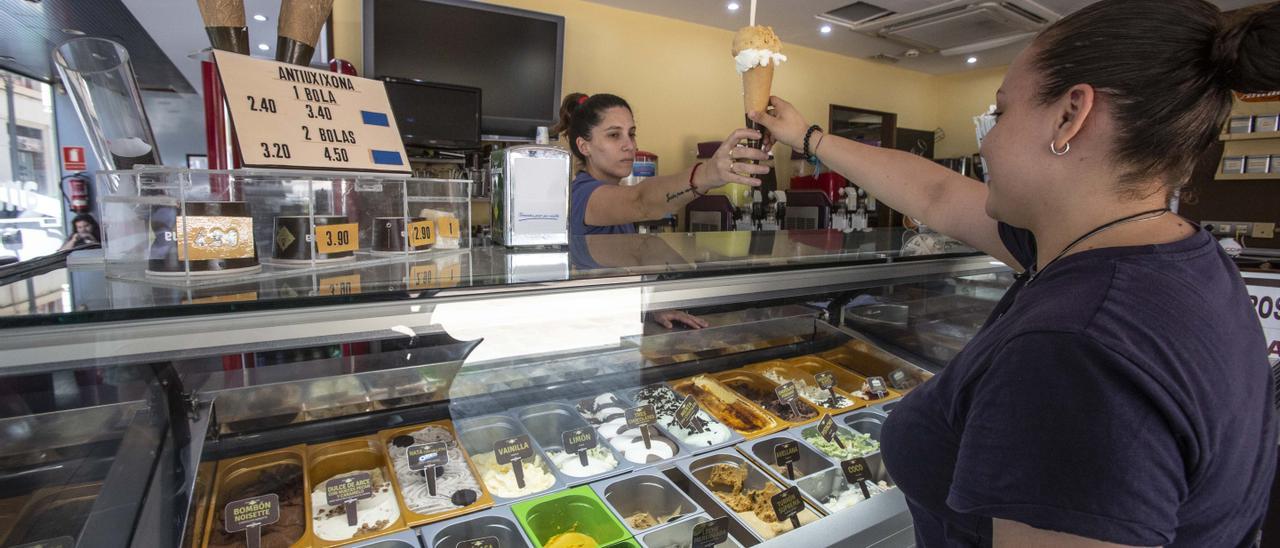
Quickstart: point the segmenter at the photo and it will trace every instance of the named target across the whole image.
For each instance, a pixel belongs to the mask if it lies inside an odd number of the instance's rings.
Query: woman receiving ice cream
[[[765,160],[768,156],[760,150],[738,146],[742,140],[762,138],[758,130],[736,129],[725,140],[711,159],[675,174],[648,178],[642,185],[622,186],[619,181],[631,174],[636,151],[636,128],[631,108],[623,98],[608,94],[587,95],[575,93],[566,97],[562,105],[560,121],[552,132],[562,135],[581,167],[571,185],[570,214],[570,231],[575,236],[594,234],[625,234],[637,232],[632,223],[658,218],[682,210],[685,205],[708,191],[731,182],[759,186],[761,182],[752,176],[767,173],[771,168],[746,162],[750,160]]]

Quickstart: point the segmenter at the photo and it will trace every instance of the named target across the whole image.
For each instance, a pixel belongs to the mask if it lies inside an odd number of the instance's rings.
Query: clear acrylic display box
[[[96,174],[106,273],[109,278],[173,286],[217,286],[261,279],[292,277],[308,272],[359,268],[454,253],[470,248],[470,180],[419,179],[375,174],[281,170],[200,170],[169,168],[146,168],[127,171],[104,171]]]

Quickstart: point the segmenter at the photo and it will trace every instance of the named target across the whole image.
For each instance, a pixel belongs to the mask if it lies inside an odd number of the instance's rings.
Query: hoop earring
[[[1058,151],[1056,148],[1056,144],[1052,139],[1050,143],[1050,148],[1052,153],[1057,156],[1064,156],[1069,152],[1070,148],[1070,142],[1067,143],[1062,151]]]

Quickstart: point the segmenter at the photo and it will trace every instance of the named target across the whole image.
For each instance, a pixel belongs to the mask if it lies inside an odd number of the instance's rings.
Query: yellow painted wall
[[[995,101],[995,94],[1000,87],[1008,67],[1000,67],[937,77],[937,127],[944,129],[945,137],[935,145],[935,158],[965,156],[979,152],[972,117],[985,112]]]
[[[640,148],[659,154],[661,173],[673,173],[693,163],[696,142],[724,139],[732,129],[743,125],[740,79],[734,69],[730,53],[732,31],[576,0],[490,0],[491,3],[565,16],[566,24],[563,93],[580,92],[591,93],[610,92],[626,98],[635,110]],[[898,113],[900,127],[931,129],[977,112],[975,96],[995,93],[985,89],[991,77],[973,79],[973,74],[942,78],[813,49],[785,45],[786,36],[781,36],[789,61],[776,71],[774,93],[796,104],[812,122],[827,126],[828,106],[834,104]],[[336,0],[334,10],[335,54],[359,64],[362,58],[360,33],[361,0]],[[971,121],[967,130],[945,126],[949,137],[942,145],[974,140]],[[777,153],[780,184],[790,179],[789,150],[779,146]],[[960,105],[963,115],[942,115],[941,110]]]

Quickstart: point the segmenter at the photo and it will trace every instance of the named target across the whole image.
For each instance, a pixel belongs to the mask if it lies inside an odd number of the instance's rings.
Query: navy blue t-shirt
[[[579,173],[571,183],[570,196],[570,235],[579,236],[598,234],[633,234],[637,232],[634,224],[608,225],[588,225],[585,221],[585,216],[589,199],[596,190],[605,184],[584,171]]]
[[[888,471],[905,494],[914,519],[918,544],[924,548],[990,546],[993,517],[1094,539],[1135,546],[1230,547],[1250,545],[1265,513],[1276,464],[1277,444],[1272,382],[1263,335],[1238,270],[1206,231],[1174,243],[1089,250],[1060,259],[1028,285],[1021,279],[1010,288],[982,329],[944,371],[906,396],[887,420],[882,433],[882,449]],[[1030,232],[1000,225],[1002,241],[1022,265],[1035,264],[1035,241]]]

